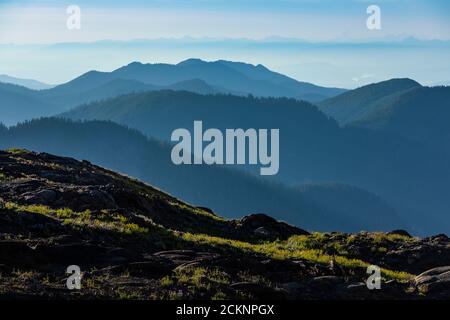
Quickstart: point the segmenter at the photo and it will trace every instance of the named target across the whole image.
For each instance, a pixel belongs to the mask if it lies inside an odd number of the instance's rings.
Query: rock
[[[192,250],[170,250],[166,251],[161,251],[153,254],[153,256],[163,257],[169,259],[177,259],[181,258],[186,259],[191,259],[195,257],[196,256],[196,252]]]
[[[192,261],[190,262],[184,263],[180,265],[179,265],[172,271],[176,272],[188,270],[194,268],[198,268],[202,266],[202,265],[200,262],[196,261]]]
[[[294,235],[306,235],[310,234],[306,231],[283,222],[278,221],[273,218],[268,216],[264,214],[253,214],[244,217],[238,222],[238,226],[242,231],[248,234],[255,234],[255,236],[273,240],[278,239],[284,240]]]
[[[450,297],[450,266],[446,266],[442,267],[437,267],[422,273],[414,278],[413,281],[414,286],[421,292],[428,294],[439,295],[446,297]]]
[[[352,292],[363,292],[368,291],[367,284],[363,282],[359,282],[357,283],[353,283],[349,285],[348,285],[346,289]]]
[[[76,195],[71,201],[71,206],[78,209],[76,211],[83,211],[87,209],[93,210],[112,209],[119,209],[112,195],[98,187],[86,187],[84,188],[80,188],[76,191]]]
[[[48,189],[44,189],[39,191],[35,193],[27,193],[22,195],[25,201],[29,203],[44,204],[50,204],[57,199],[57,192],[53,190]]]
[[[335,276],[321,276],[313,278],[310,282],[310,284],[322,284],[333,285],[340,284],[344,281],[343,280],[341,277]]]
[[[131,276],[136,277],[142,277],[154,279],[157,279],[170,274],[174,266],[174,264],[169,260],[161,258],[154,257],[151,261],[135,262],[127,264],[113,266],[101,269],[94,272],[94,273],[105,273],[116,274],[127,273]]]
[[[400,270],[415,274],[419,274],[427,270],[437,267],[450,265],[450,241],[446,236],[440,235],[422,239],[403,242],[397,248],[389,250],[383,258],[383,264],[391,269]]]
[[[331,250],[341,244],[348,256],[393,270],[422,274],[409,283],[390,281],[382,283],[382,290],[368,290],[365,284],[367,277],[365,268],[352,268],[336,262],[331,270],[327,265],[307,257],[270,254],[251,244],[280,239],[286,239],[294,235],[309,235],[305,231],[262,214],[251,215],[239,220],[215,219],[208,215],[195,214],[191,206],[148,185],[88,163],[46,154],[24,153],[14,155],[0,151],[0,169],[9,179],[0,181],[0,290],[2,297],[31,297],[47,299],[104,299],[133,298],[146,299],[174,297],[193,300],[221,297],[232,299],[251,297],[258,299],[386,299],[443,298],[449,290],[450,242],[447,236],[439,235],[427,238],[393,239],[380,236],[382,250],[377,250],[371,233],[347,234],[337,232],[322,234],[320,240],[309,238],[314,248],[330,255],[338,255],[342,250]],[[78,264],[88,281],[82,291],[72,292],[66,289],[65,282],[67,265]],[[207,286],[194,286],[188,281],[179,281],[172,271],[206,268],[213,273],[196,272],[194,281]],[[190,241],[188,237],[181,237],[181,232],[197,235],[202,234],[223,239],[223,244],[213,241]],[[280,252],[296,249],[289,243],[279,242]],[[42,210],[25,204],[47,204],[52,210]],[[249,243],[236,248],[232,240]],[[6,203],[14,203],[24,207],[20,209]],[[55,211],[64,207],[73,211]],[[338,257],[329,257],[334,261],[339,261]],[[208,208],[199,208],[211,213]]]
[[[427,241],[431,243],[444,244],[448,244],[449,242],[449,237],[444,234],[437,234],[439,235],[432,236],[424,239],[424,241]]]
[[[197,252],[190,250],[173,250],[167,251],[158,252],[152,255],[154,256],[167,259],[173,262],[177,266],[182,266],[186,267],[188,265],[192,265],[192,266],[196,263],[201,263],[212,260],[217,259],[220,255],[216,253],[202,252]],[[148,257],[153,257],[151,256],[145,256]]]
[[[263,227],[260,227],[256,229],[255,228],[254,233],[257,235],[261,236],[266,237],[270,236],[270,233],[267,229]]]

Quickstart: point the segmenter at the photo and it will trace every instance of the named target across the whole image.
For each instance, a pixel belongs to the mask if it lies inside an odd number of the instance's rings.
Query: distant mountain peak
[[[269,69],[263,65],[261,64],[259,64],[255,67],[262,70],[267,70],[268,72]]]
[[[126,66],[138,66],[143,65],[143,63],[138,61],[134,61],[130,63]]]
[[[410,78],[393,78],[388,80],[387,80],[372,84],[373,85],[394,84],[392,83],[405,84],[410,84],[416,86],[420,86],[422,85],[418,82]]]
[[[28,79],[18,78],[3,74],[0,74],[0,82],[5,83],[13,84],[25,87],[29,89],[35,90],[39,90],[48,89],[54,87],[53,85],[48,84],[32,79]]]
[[[178,63],[177,65],[180,66],[197,65],[195,64],[207,63],[207,62],[201,59],[197,58],[191,58],[186,60],[185,60]]]
[[[383,81],[362,86],[353,90],[348,91],[336,96],[323,101],[318,104],[320,110],[335,119],[342,125],[349,123],[363,117],[367,114],[372,112],[377,109],[385,103],[386,99],[394,99],[395,97],[403,92],[416,88],[421,87],[421,84],[416,81],[409,78],[395,78]]]

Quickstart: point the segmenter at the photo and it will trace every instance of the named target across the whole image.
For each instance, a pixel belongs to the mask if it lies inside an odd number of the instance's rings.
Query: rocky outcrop
[[[438,235],[414,241],[408,241],[401,244],[397,247],[387,252],[383,259],[384,263],[396,269],[403,270],[407,270],[412,273],[420,273],[437,266],[445,266],[450,265],[450,239],[445,235]]]
[[[286,239],[294,235],[308,235],[309,232],[283,222],[280,222],[271,217],[264,214],[252,214],[242,218],[238,223],[238,227],[244,232],[250,235],[252,234],[256,237],[259,237],[267,240]]]
[[[444,266],[431,269],[424,272],[414,278],[413,283],[419,292],[426,294],[436,294],[438,297],[447,299],[450,298],[450,266]]]
[[[238,220],[223,219],[208,208],[191,206],[146,184],[83,161],[20,150],[0,153],[0,234],[0,298],[91,299],[212,299],[409,299],[448,298],[450,266],[450,241],[444,234],[419,240],[400,230],[388,234],[363,232],[356,234],[333,233],[313,234],[262,214],[253,214]],[[382,290],[369,290],[366,284],[368,264],[375,264],[390,270],[390,275],[383,275]],[[78,265],[83,272],[82,291],[70,291],[65,285],[68,265]]]

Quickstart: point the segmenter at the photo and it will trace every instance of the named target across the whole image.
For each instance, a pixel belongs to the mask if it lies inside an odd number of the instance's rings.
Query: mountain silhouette
[[[350,123],[353,126],[362,127],[397,134],[412,140],[423,143],[438,150],[444,150],[450,155],[450,128],[449,124],[450,116],[450,87],[418,87],[396,95],[395,97],[381,101],[375,110]]]
[[[8,91],[5,85],[0,93],[0,99],[7,100],[10,106],[19,105],[20,109],[9,107],[8,118],[3,121],[11,124],[41,116],[46,116],[66,111],[74,107],[82,104],[105,99],[128,93],[167,89],[188,91],[203,94],[223,93],[244,96],[251,94],[255,96],[293,97],[299,99],[315,101],[336,95],[346,91],[342,89],[321,87],[312,84],[298,81],[270,70],[261,65],[255,66],[248,64],[226,61],[207,62],[197,59],[190,59],[175,65],[167,64],[145,64],[134,62],[111,72],[90,71],[68,82],[46,90],[26,91],[30,98],[29,103],[21,97],[17,96],[18,102],[14,100],[15,95]],[[28,108],[30,112],[22,112]],[[54,110],[49,114],[49,110]]]
[[[38,90],[49,89],[55,86],[51,85],[32,79],[26,79],[18,78],[2,74],[4,75],[0,75],[0,82],[2,83],[6,83],[13,84],[25,87],[29,89]]]
[[[193,79],[200,79],[211,85],[227,89],[232,91],[264,97],[295,97],[306,94],[321,94],[329,97],[341,93],[346,90],[335,88],[327,88],[318,86],[308,83],[298,81],[278,73],[272,71],[261,65],[254,66],[250,64],[220,60],[212,62],[208,62],[198,59],[189,59],[176,65],[164,64],[143,64],[135,62],[112,72],[112,76],[128,79],[138,80],[147,83],[162,85],[169,85],[175,82],[183,81]]]
[[[147,183],[89,162],[47,153],[38,153],[23,149],[15,148],[0,151],[0,239],[2,275],[0,294],[3,300],[43,299],[48,300],[131,300],[138,301],[180,299],[184,301],[220,299],[230,301],[269,300],[370,300],[441,300],[450,298],[448,287],[448,273],[450,269],[450,239],[444,234],[424,238],[412,237],[406,230],[393,230],[389,232],[326,233],[310,232],[261,213],[248,215],[235,219],[228,219],[209,209],[196,207]],[[382,290],[367,290],[367,269],[373,263],[381,268],[383,279]],[[70,269],[82,271],[82,290],[68,290],[70,282],[66,280]],[[97,130],[105,127],[96,123],[85,123],[81,127],[68,124],[68,129],[94,126]]]
[[[441,226],[450,224],[446,214],[450,206],[450,201],[444,191],[450,180],[450,172],[448,156],[441,150],[431,149],[417,142],[397,134],[354,127],[340,127],[337,122],[320,112],[314,105],[293,99],[281,98],[268,98],[240,97],[229,95],[200,95],[187,92],[158,91],[124,95],[116,98],[79,107],[63,115],[68,118],[78,120],[110,120],[136,129],[151,137],[168,142],[173,130],[180,128],[192,129],[194,120],[202,119],[204,128],[217,128],[223,130],[227,128],[278,128],[280,132],[280,169],[278,175],[268,178],[293,186],[313,182],[336,182],[356,186],[375,194],[379,195],[409,219],[417,222],[417,226],[434,229],[432,221],[441,220],[445,221]],[[241,169],[257,174],[259,169],[254,166],[235,166]],[[430,224],[423,221],[425,211]]]
[[[402,220],[392,208],[378,197],[349,186],[335,186],[333,190],[326,187],[314,186],[314,198],[310,187],[291,188],[278,183],[266,181],[243,172],[217,166],[177,166],[172,163],[170,157],[171,149],[169,145],[146,137],[136,131],[111,122],[94,121],[86,122],[74,122],[56,118],[48,118],[27,122],[8,129],[0,127],[0,149],[15,147],[27,148],[42,152],[46,152],[88,160],[103,166],[146,181],[165,191],[194,205],[209,207],[220,214],[234,218],[248,214],[262,212],[297,225],[314,230],[341,230],[345,231],[370,230],[390,230],[401,227],[409,228],[408,222]],[[334,201],[334,205],[326,205],[319,201],[321,192],[326,193],[326,199],[333,199],[333,192],[338,192],[334,198],[341,197],[341,204]],[[379,218],[375,219],[359,211],[365,204],[367,213],[376,213]],[[357,197],[359,203],[352,204]]]
[[[47,103],[40,98],[39,97],[36,91],[17,85],[5,83],[0,83],[0,122],[6,125],[12,125],[20,121],[33,118],[52,115],[59,112],[61,110],[52,104]]]
[[[353,90],[348,91],[339,95],[317,103],[321,111],[337,120],[342,126],[352,121],[354,121],[377,109],[378,107],[383,105],[382,100],[387,99],[392,95],[400,94],[410,89],[420,87],[420,84],[413,80],[409,79],[393,79],[364,86]]]

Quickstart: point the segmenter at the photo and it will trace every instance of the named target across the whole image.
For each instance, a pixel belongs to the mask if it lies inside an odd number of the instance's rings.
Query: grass
[[[321,264],[328,265],[332,258],[338,264],[344,267],[352,269],[363,268],[367,268],[370,264],[361,260],[349,258],[340,255],[332,256],[327,254],[321,249],[309,248],[305,236],[294,236],[286,241],[269,242],[260,244],[253,244],[241,241],[227,239],[200,234],[178,233],[183,240],[197,244],[214,246],[215,247],[223,247],[234,250],[244,251],[250,253],[262,254],[274,259],[284,260],[289,259],[302,259]],[[381,270],[384,277],[401,281],[409,281],[413,276],[412,274],[382,268]]]
[[[7,180],[7,177],[4,173],[0,172],[0,181],[4,181]]]
[[[11,154],[25,154],[29,153],[29,151],[24,149],[18,148],[8,148],[10,149],[6,149],[5,151]]]
[[[186,205],[182,203],[174,202],[170,203],[174,206],[178,207],[180,209],[185,211],[189,211],[190,213],[208,218],[215,220],[219,222],[223,222],[227,221],[223,218],[219,216],[210,213],[204,210]]]
[[[367,233],[357,235],[314,233],[310,235],[292,236],[288,240],[253,244],[248,242],[201,234],[168,230],[161,227],[166,235],[166,240],[171,239],[173,247],[179,245],[185,248],[202,247],[214,248],[226,251],[244,252],[250,254],[258,254],[280,260],[296,260],[301,259],[316,263],[328,265],[332,259],[337,264],[348,269],[366,269],[370,264],[362,260],[346,256],[345,245],[349,245],[360,237],[369,242],[374,250],[383,253],[387,251],[386,243],[400,241],[412,241],[407,237],[396,235],[389,235],[378,233],[371,234]],[[41,205],[21,205],[10,202],[5,203],[6,209],[48,216],[59,220],[64,224],[81,228],[91,228],[115,232],[124,235],[149,235],[149,229],[132,222],[124,215],[116,212],[101,211],[93,213],[89,209],[82,212],[76,212],[68,208],[54,209]],[[166,287],[170,287],[172,283],[184,284],[196,288],[204,288],[212,284],[225,283],[229,280],[226,275],[217,270],[211,270],[196,268],[178,273],[172,278],[163,278],[160,284]],[[403,272],[381,268],[384,278],[406,281],[411,279],[413,275]],[[211,215],[199,209],[200,214]],[[202,280],[209,279],[205,285]],[[332,249],[333,254],[328,253]]]
[[[216,267],[209,268],[205,267],[191,266],[176,270],[171,276],[166,276],[159,280],[161,286],[165,291],[165,297],[172,300],[190,297],[202,297],[202,295],[209,296],[216,300],[222,300],[228,298],[226,294],[222,291],[232,283],[231,277],[225,272]]]
[[[20,205],[12,202],[8,202],[4,205],[6,209],[17,211],[43,215],[55,218],[59,220],[64,224],[82,228],[87,227],[115,232],[120,234],[127,235],[139,234],[144,235],[149,233],[149,229],[141,227],[134,223],[130,223],[128,219],[125,216],[118,213],[110,213],[103,211],[94,214],[89,209],[82,212],[76,212],[68,208],[56,209],[52,209],[47,206],[41,205]]]

